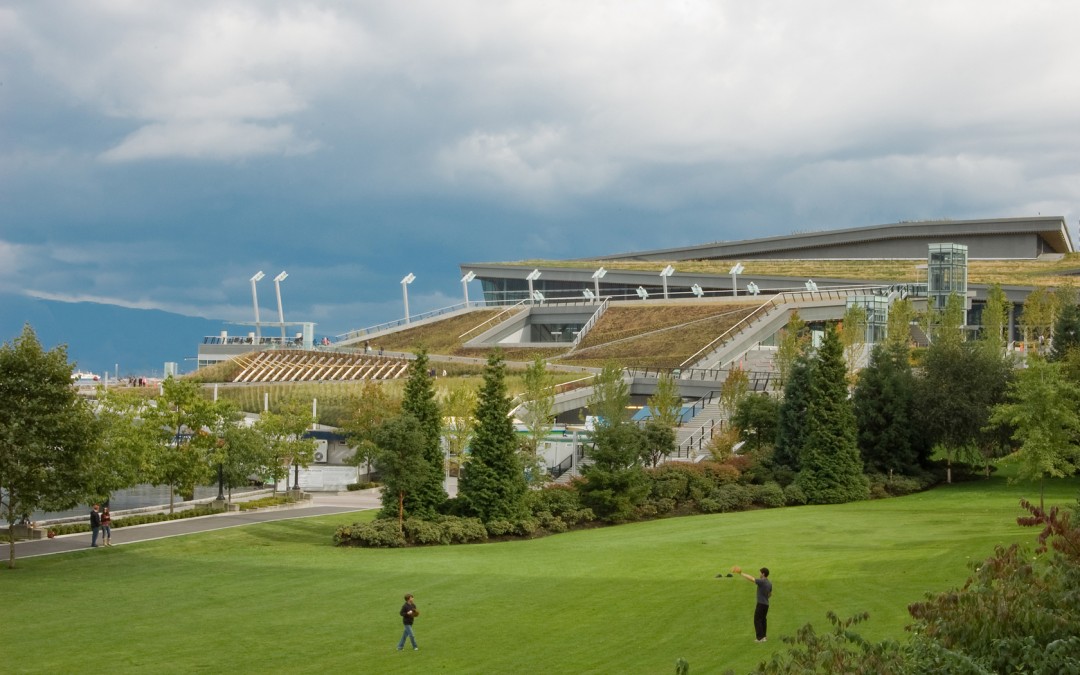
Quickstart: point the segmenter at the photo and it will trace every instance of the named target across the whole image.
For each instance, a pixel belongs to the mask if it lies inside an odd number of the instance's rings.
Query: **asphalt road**
[[[336,494],[314,494],[312,499],[295,506],[248,512],[233,512],[112,529],[112,546],[121,546],[139,542],[279,520],[311,517],[368,510],[381,507],[378,489]],[[64,553],[91,548],[91,533],[87,532],[46,539],[19,541],[15,544],[17,559]],[[6,558],[6,544],[0,548],[0,553]]]

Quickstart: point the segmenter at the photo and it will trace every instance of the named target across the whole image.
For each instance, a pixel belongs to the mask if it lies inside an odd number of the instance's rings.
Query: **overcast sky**
[[[1063,215],[1075,231],[1080,193],[1080,2],[1035,0],[829,1],[468,1],[332,2],[91,0],[0,2],[0,292],[143,307],[227,320],[251,320],[250,276],[263,269],[259,290],[263,319],[277,317],[272,276],[288,270],[282,291],[286,320],[318,321],[320,336],[402,317],[401,277],[415,273],[409,296],[412,313],[460,301],[459,262],[573,257],[919,219]]]

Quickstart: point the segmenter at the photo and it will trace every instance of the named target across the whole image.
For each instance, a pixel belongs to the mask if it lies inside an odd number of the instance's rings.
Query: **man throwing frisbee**
[[[765,642],[767,630],[767,617],[772,589],[772,584],[769,578],[769,569],[764,567],[760,569],[760,576],[756,578],[749,574],[743,572],[739,566],[733,566],[732,572],[738,574],[757,586],[757,603],[754,616],[754,623],[757,642]]]

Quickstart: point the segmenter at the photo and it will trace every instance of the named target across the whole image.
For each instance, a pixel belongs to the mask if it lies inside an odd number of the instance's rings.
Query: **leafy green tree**
[[[855,304],[851,304],[846,308],[839,333],[846,365],[848,382],[853,385],[861,357],[865,348],[868,318],[865,307]]]
[[[1050,336],[1054,313],[1054,297],[1045,287],[1038,287],[1033,290],[1025,300],[1019,322],[1023,332],[1023,338],[1025,342],[1032,342],[1039,345],[1038,352],[1042,352],[1041,346],[1045,345]]]
[[[433,380],[426,351],[421,349],[410,364],[402,404],[402,412],[416,418],[425,434],[424,457],[434,470],[424,474],[427,480],[409,493],[405,506],[409,514],[428,519],[436,514],[448,498],[443,483],[444,454],[441,446],[442,438],[442,414],[435,395]]]
[[[647,400],[647,405],[651,412],[651,416],[658,424],[673,429],[678,426],[683,404],[683,399],[680,393],[678,384],[671,372],[660,374],[654,393]]]
[[[375,433],[384,422],[401,414],[401,399],[392,394],[389,388],[376,381],[368,380],[364,383],[358,396],[351,397],[347,404],[348,413],[342,423],[341,428],[345,434],[351,447],[356,449],[349,461],[357,468],[357,479],[359,480],[361,467],[373,463],[377,450],[374,440]]]
[[[675,428],[679,423],[683,402],[676,380],[671,373],[662,373],[653,394],[646,400],[651,416],[644,428],[645,436],[644,442],[646,453],[644,458],[646,462],[655,467],[675,450],[676,442]]]
[[[107,502],[111,493],[145,482],[144,478],[150,458],[154,455],[156,446],[154,436],[148,432],[143,417],[147,410],[148,402],[144,396],[126,389],[114,388],[100,391],[97,416],[102,432],[101,448],[90,458],[91,466],[87,473],[92,501]]]
[[[811,364],[810,386],[805,420],[806,438],[800,454],[800,467],[796,482],[811,503],[840,503],[868,498],[868,483],[862,472],[862,462],[856,442],[857,428],[853,409],[847,393],[846,369],[842,345],[835,327],[830,325]]]
[[[661,423],[656,419],[650,419],[643,427],[642,445],[644,453],[643,460],[651,466],[655,467],[675,450],[676,436],[674,429]]]
[[[9,524],[9,568],[15,567],[14,525],[21,516],[40,509],[58,510],[73,507],[88,495],[86,467],[100,447],[100,428],[87,403],[74,390],[71,379],[73,367],[68,361],[65,346],[44,351],[30,325],[25,325],[20,336],[0,347],[0,507]]]
[[[915,380],[908,357],[907,346],[894,343],[890,345],[878,344],[872,352],[870,363],[860,373],[853,397],[853,402],[858,432],[858,444],[865,468],[876,472],[910,474],[917,471],[925,458],[925,452],[920,452],[921,439],[917,431],[915,401]]]
[[[954,292],[947,297],[945,307],[940,310],[931,312],[931,319],[930,334],[932,342],[948,345],[956,345],[965,341],[964,327],[966,318],[966,314],[964,306],[964,299]]]
[[[484,373],[483,382],[476,411],[477,423],[471,446],[470,458],[463,468],[459,484],[459,499],[467,512],[486,523],[495,520],[518,520],[527,513],[526,501],[527,485],[517,448],[516,435],[510,415],[511,403],[505,383],[506,369],[501,354],[497,352],[489,357]]]
[[[990,286],[987,293],[987,299],[982,314],[982,332],[980,339],[992,349],[1004,350],[1008,337],[1009,315],[1010,304],[1000,284],[995,283]]]
[[[604,364],[600,373],[594,378],[593,393],[588,402],[588,408],[599,420],[599,424],[617,424],[626,421],[629,416],[628,408],[630,400],[629,388],[624,379],[622,369],[616,362],[610,361]]]
[[[237,405],[230,401],[220,400],[217,404],[213,427],[208,429],[215,439],[210,455],[211,470],[219,470],[223,488],[227,490],[227,497],[231,501],[232,489],[248,485],[251,476],[263,475],[263,468],[272,461],[272,448],[267,438],[254,427],[244,423],[244,417]]]
[[[916,395],[919,427],[923,435],[925,447],[939,446],[945,452],[947,463],[947,480],[951,482],[953,457],[965,455],[968,448],[988,456],[1000,438],[1000,433],[987,426],[991,409],[1005,400],[1008,383],[1014,370],[1003,354],[980,348],[978,344],[943,341],[935,341],[928,349],[923,360],[922,377],[917,380]]]
[[[771,447],[775,442],[778,428],[780,403],[770,395],[763,393],[748,395],[739,403],[731,420],[732,424],[739,430],[739,439],[745,442],[750,451],[758,452],[767,447]]]
[[[467,458],[466,451],[476,426],[477,393],[474,388],[461,386],[453,389],[449,392],[443,404],[444,417],[448,420],[446,427],[446,437],[448,460],[452,465],[460,468]]]
[[[796,360],[785,383],[783,398],[779,405],[775,448],[771,462],[778,467],[784,467],[793,471],[799,471],[802,451],[805,441],[805,428],[810,396],[811,368],[810,361],[804,357]]]
[[[737,367],[731,367],[721,385],[719,396],[719,407],[726,417],[730,419],[740,403],[750,392],[749,378],[745,370]]]
[[[911,341],[911,325],[917,318],[917,313],[910,299],[905,298],[892,303],[889,309],[887,322],[885,343],[891,347],[897,346],[909,349]]]
[[[585,453],[591,462],[583,468],[582,473],[585,479],[579,486],[582,502],[591,508],[598,517],[614,522],[619,522],[631,519],[635,509],[648,495],[649,484],[641,462],[646,453],[645,430],[625,421],[616,423],[602,422],[592,434],[592,444]]]
[[[263,457],[263,464],[260,468],[260,473],[271,478],[275,485],[284,478],[288,484],[288,471],[290,467],[307,467],[313,460],[316,445],[314,439],[303,437],[312,424],[311,410],[306,402],[298,398],[285,398],[274,410],[264,411],[253,427],[266,439],[268,450]]]
[[[1046,477],[1062,477],[1073,474],[1080,466],[1080,385],[1064,377],[1060,364],[1032,357],[1008,387],[1008,401],[995,406],[990,417],[990,423],[1007,425],[1013,429],[1012,438],[1019,443],[1019,479],[1038,481],[1040,494],[1040,509],[1043,505],[1044,481]]]
[[[810,339],[809,331],[797,311],[793,310],[785,327],[781,331],[778,339],[777,350],[774,361],[777,369],[780,386],[785,387],[799,360],[805,356]]]
[[[435,470],[425,456],[426,432],[420,422],[410,414],[405,413],[383,421],[371,436],[376,447],[375,464],[384,485],[382,493],[383,509],[379,516],[389,518],[397,516],[399,532],[403,532],[403,523],[406,515],[416,515],[407,511],[407,503],[411,493],[430,482],[430,476]]]
[[[146,423],[143,427],[154,446],[149,458],[147,474],[148,480],[152,485],[167,485],[170,489],[170,514],[173,510],[177,491],[190,499],[196,486],[206,484],[210,477],[211,451],[216,441],[214,437],[205,430],[214,426],[216,414],[214,403],[202,397],[198,383],[169,377],[162,384],[162,393],[144,413]]]
[[[526,427],[527,433],[521,440],[522,462],[531,481],[538,482],[545,477],[542,459],[538,454],[539,445],[548,435],[553,427],[554,419],[554,378],[547,370],[545,361],[538,356],[523,372],[524,395],[524,403],[518,410],[518,415]]]

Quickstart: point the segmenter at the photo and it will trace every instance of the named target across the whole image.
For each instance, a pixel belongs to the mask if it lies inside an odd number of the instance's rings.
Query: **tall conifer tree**
[[[442,417],[436,398],[426,350],[421,349],[410,366],[402,404],[402,412],[416,419],[423,434],[424,443],[422,455],[430,470],[425,472],[424,479],[409,492],[404,501],[405,511],[410,515],[429,518],[435,515],[448,497],[443,485],[444,475],[444,459],[441,443]]]

